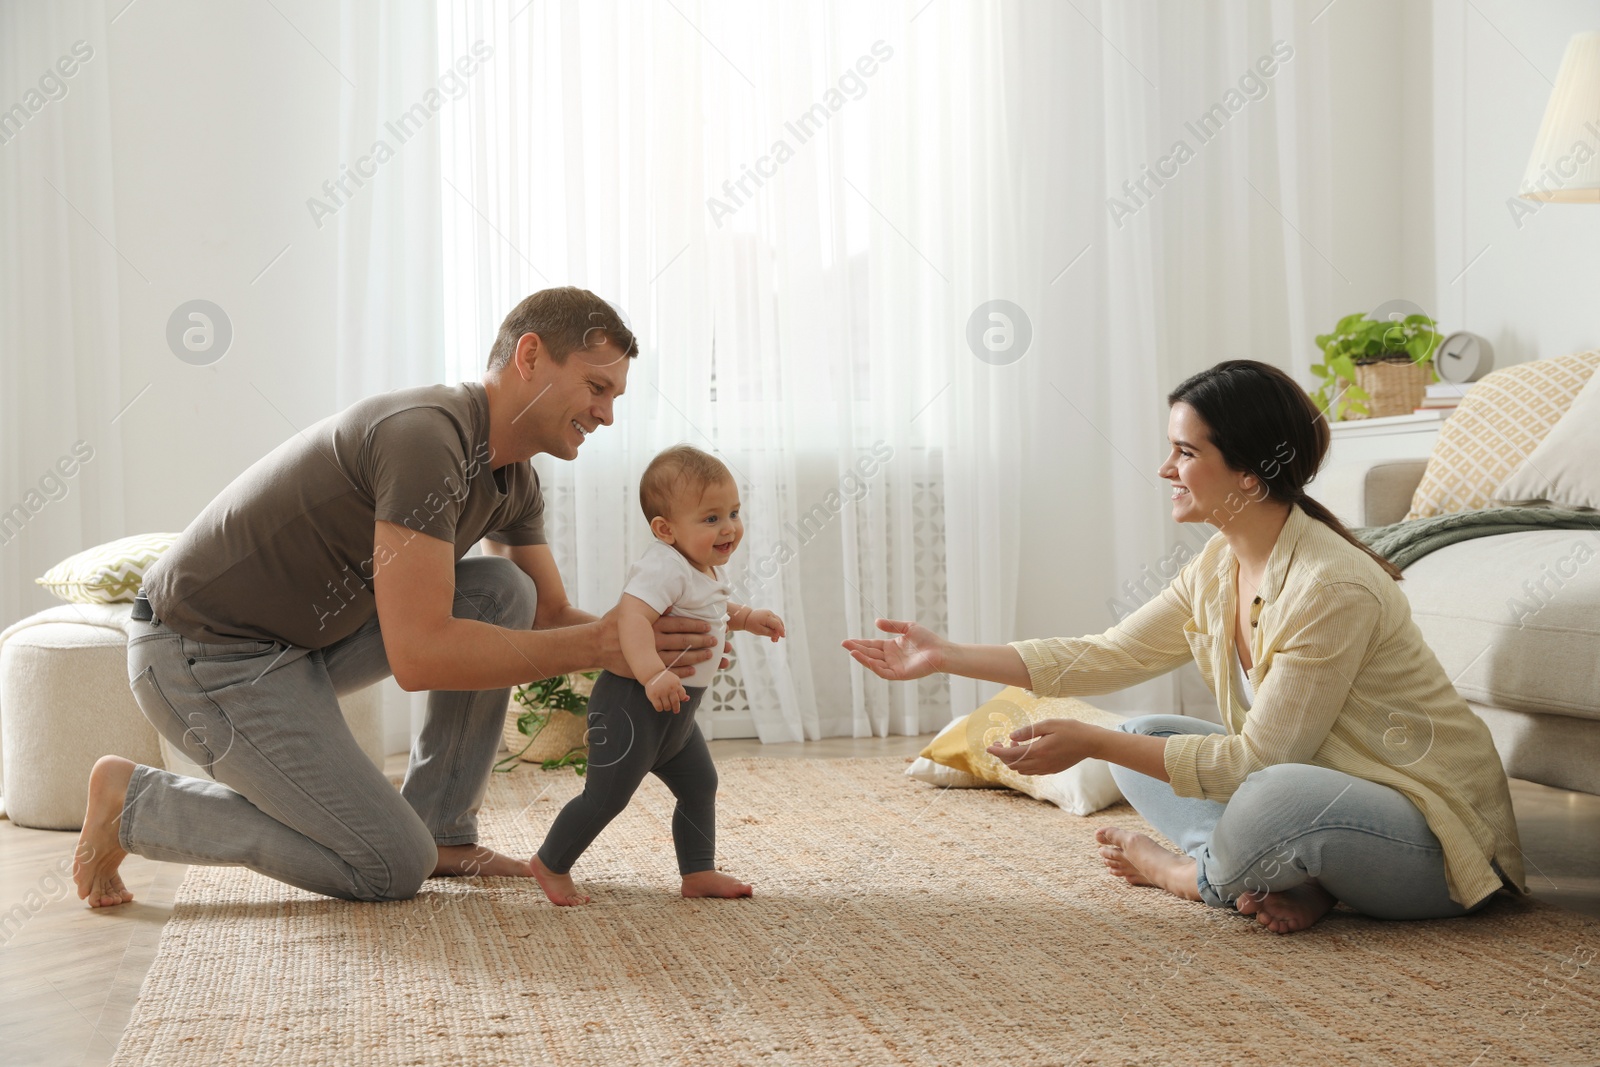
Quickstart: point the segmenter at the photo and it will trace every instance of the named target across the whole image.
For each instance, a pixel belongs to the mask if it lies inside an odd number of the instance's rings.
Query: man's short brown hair
[[[688,445],[676,445],[658,454],[647,467],[640,481],[640,502],[646,518],[651,521],[657,517],[670,517],[671,500],[678,492],[686,490],[702,493],[711,486],[734,481],[728,468],[714,456]]]
[[[637,340],[614,307],[591,291],[574,287],[559,287],[539,291],[525,298],[504,319],[489,356],[488,369],[493,370],[506,366],[512,359],[521,336],[530,333],[537,334],[557,364],[564,363],[570,353],[581,348],[597,348],[609,343],[630,358],[637,355]]]

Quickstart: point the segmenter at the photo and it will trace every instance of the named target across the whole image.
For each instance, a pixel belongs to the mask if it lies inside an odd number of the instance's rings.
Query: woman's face
[[[1178,522],[1209,522],[1220,527],[1259,493],[1250,491],[1257,481],[1253,476],[1229,468],[1218,450],[1211,444],[1209,428],[1192,406],[1178,401],[1170,406],[1168,431],[1170,452],[1157,474],[1172,485],[1172,518]]]

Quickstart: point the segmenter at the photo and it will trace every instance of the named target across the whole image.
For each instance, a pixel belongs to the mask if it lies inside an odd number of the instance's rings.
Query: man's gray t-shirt
[[[373,618],[374,526],[379,519],[453,544],[457,561],[484,537],[510,545],[544,544],[543,501],[536,473],[527,461],[491,468],[487,396],[480,383],[400,390],[368,398],[292,437],[235,479],[194,521],[145,577],[144,589],[157,618],[181,634],[198,641],[273,640],[318,650],[349,636]]]

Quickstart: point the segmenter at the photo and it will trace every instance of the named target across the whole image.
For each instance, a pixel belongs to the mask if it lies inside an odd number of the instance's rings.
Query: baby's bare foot
[[[753,887],[734,878],[715,870],[709,870],[683,875],[681,893],[684,898],[736,898],[753,896]]]
[[[1112,873],[1134,884],[1155,886],[1183,899],[1199,901],[1196,862],[1190,857],[1168,851],[1146,835],[1114,827],[1102,827],[1095,832],[1096,840],[1102,845],[1101,854]],[[1120,857],[1114,863],[1113,856]]]
[[[530,861],[531,874],[536,880],[550,901],[558,906],[574,906],[589,903],[590,898],[577,892],[572,878],[567,874],[557,874],[549,870],[535,854]]]
[[[91,771],[86,812],[74,856],[73,875],[79,896],[92,908],[108,907],[130,902],[135,899],[118,875],[120,864],[127,854],[121,847],[118,835],[127,792],[136,764],[124,758],[108,755],[99,759]]]
[[[438,846],[438,860],[433,877],[532,877],[533,873],[530,862],[509,856],[480,845]]]
[[[1235,902],[1236,909],[1243,914],[1254,915],[1261,924],[1276,933],[1287,934],[1308,928],[1324,917],[1336,902],[1335,898],[1313,880],[1287,890],[1256,895],[1248,892],[1240,895]]]

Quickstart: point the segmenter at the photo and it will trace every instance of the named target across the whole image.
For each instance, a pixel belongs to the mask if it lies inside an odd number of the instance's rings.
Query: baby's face
[[[707,487],[697,499],[679,499],[674,502],[673,513],[669,520],[673,543],[691,562],[701,568],[726,565],[742,539],[743,530],[737,486],[730,480]],[[694,497],[691,491],[685,497]]]

